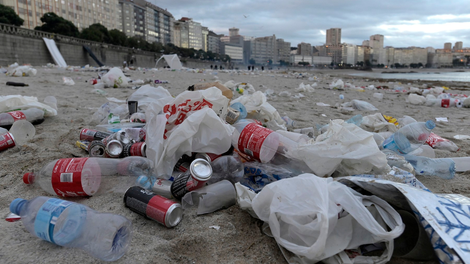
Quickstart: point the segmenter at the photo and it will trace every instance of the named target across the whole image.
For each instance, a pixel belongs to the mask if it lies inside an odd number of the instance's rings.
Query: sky
[[[292,48],[303,42],[309,43],[313,46],[324,45],[326,40],[326,30],[330,28],[342,28],[341,42],[358,45],[362,45],[362,40],[368,40],[371,35],[379,34],[384,35],[384,46],[392,46],[397,48],[414,46],[419,47],[432,47],[442,49],[445,42],[451,42],[452,46],[458,41],[463,41],[463,47],[470,47],[470,5],[468,0],[395,0],[390,1],[378,0],[282,0],[146,0],[168,11],[177,19],[184,17],[189,17],[218,34],[228,35],[231,27],[239,28],[240,35],[255,37],[275,36],[291,43]]]

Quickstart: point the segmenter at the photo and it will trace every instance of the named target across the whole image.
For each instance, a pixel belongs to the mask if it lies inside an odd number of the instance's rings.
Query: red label
[[[441,106],[447,108],[450,106],[450,99],[442,99],[441,102]]]
[[[158,195],[154,195],[150,200],[147,205],[146,210],[146,215],[150,218],[155,220],[160,223],[164,224],[166,227],[165,220],[168,209],[175,203],[177,203],[173,201],[164,197]]]
[[[188,191],[189,192],[203,187],[204,186],[206,181],[201,181],[196,179],[191,176],[188,180],[186,184],[186,188]]]
[[[88,129],[84,128],[86,129],[82,129],[80,135],[80,140],[93,141],[94,139],[94,135],[96,132],[96,130],[92,130]]]
[[[434,133],[431,133],[429,137],[426,142],[429,146],[434,147],[435,147],[437,143],[441,142],[450,141],[439,136]]]
[[[238,142],[238,149],[244,153],[250,155],[260,161],[260,151],[261,147],[265,140],[267,136],[273,132],[273,131],[267,128],[261,126],[255,123],[250,123],[243,129],[240,135]]]
[[[22,120],[26,119],[26,117],[23,112],[19,111],[11,111],[13,112],[8,112],[9,115],[12,116],[15,121]]]
[[[87,196],[93,195],[99,187],[101,176],[101,174],[98,163],[91,164],[85,172],[84,169],[84,164],[87,162],[88,158],[68,158],[66,159],[59,159],[54,166],[52,173],[52,186],[57,195],[64,197]]]
[[[131,145],[130,150],[130,156],[143,156],[142,149],[142,145],[146,143],[143,142],[138,142],[140,143],[135,143]]]
[[[2,151],[6,149],[11,148],[15,146],[15,142],[11,134],[7,132],[6,134],[0,135],[0,151]]]

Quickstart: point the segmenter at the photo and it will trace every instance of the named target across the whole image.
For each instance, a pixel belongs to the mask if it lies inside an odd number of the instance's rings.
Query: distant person
[[[124,61],[123,64],[123,68],[126,68],[127,66],[127,61]]]
[[[214,69],[217,70],[218,68],[217,64],[216,66],[215,64]]]
[[[263,67],[262,65],[261,70],[264,71],[264,66]]]
[[[254,70],[254,66],[252,64],[251,68],[252,72]]]
[[[210,65],[211,71],[213,69],[213,65]]]
[[[251,66],[248,66],[248,71],[250,71]]]

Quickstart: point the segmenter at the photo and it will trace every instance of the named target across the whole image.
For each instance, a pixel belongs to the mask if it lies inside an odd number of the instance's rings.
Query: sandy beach
[[[448,108],[413,105],[406,102],[409,93],[397,92],[392,89],[396,84],[406,88],[429,86],[448,86],[450,93],[470,95],[469,83],[377,80],[348,76],[355,70],[312,70],[307,72],[279,71],[250,72],[244,71],[171,71],[160,68],[157,72],[143,69],[124,71],[132,79],[169,80],[168,84],[159,84],[175,96],[184,91],[192,84],[218,80],[224,83],[231,80],[251,84],[258,91],[274,90],[274,96],[268,96],[268,102],[275,107],[281,116],[287,115],[296,122],[296,128],[313,127],[317,124],[326,124],[333,119],[348,119],[356,114],[369,115],[377,112],[398,118],[408,115],[419,121],[433,120],[437,117],[448,117],[448,123],[436,122],[434,133],[451,140],[461,148],[458,152],[435,150],[436,157],[470,157],[470,140],[455,140],[454,135],[470,135],[468,128],[470,124],[469,109],[452,107]],[[122,201],[122,193],[111,192],[95,197],[75,199],[69,199],[86,205],[98,211],[119,214],[131,220],[133,225],[132,241],[129,251],[115,263],[287,263],[273,238],[264,235],[260,228],[263,222],[252,217],[236,205],[226,209],[198,217],[193,210],[185,211],[183,219],[179,225],[170,229],[134,213],[126,208]],[[0,214],[4,217],[9,214],[9,203],[16,198],[30,199],[39,196],[50,196],[41,189],[25,185],[22,180],[23,174],[40,168],[54,159],[88,156],[85,151],[75,146],[81,128],[95,128],[90,125],[91,117],[109,97],[125,100],[136,90],[129,88],[105,88],[106,96],[91,92],[94,88],[88,81],[99,76],[97,71],[71,70],[34,66],[38,71],[37,76],[21,77],[1,76],[0,81],[2,85],[0,95],[13,95],[36,96],[41,103],[46,96],[56,96],[59,115],[46,118],[44,122],[36,126],[36,134],[31,142],[0,152]],[[0,238],[0,263],[102,263],[80,250],[64,248],[42,241],[28,232],[21,222],[10,223],[3,220],[0,225],[3,234]],[[437,177],[416,176],[420,181],[434,193],[455,193],[470,197],[470,173],[457,173],[453,180],[444,180]],[[348,102],[354,99],[364,100],[374,105],[380,111],[343,113],[333,106],[338,103]],[[387,89],[357,91],[349,89],[328,89],[335,78],[359,86],[389,87]],[[317,84],[314,92],[300,92],[304,97],[298,98],[296,89],[301,84]],[[28,83],[28,87],[16,87],[3,85],[8,81]],[[76,84],[71,86],[64,85],[62,77],[71,77]],[[393,258],[390,263],[422,263]],[[383,93],[383,101],[377,101],[372,95],[377,92]],[[290,92],[288,96],[278,95],[284,91]],[[317,102],[332,106],[318,106]],[[218,231],[210,226],[219,226]],[[438,263],[431,261],[423,263]]]

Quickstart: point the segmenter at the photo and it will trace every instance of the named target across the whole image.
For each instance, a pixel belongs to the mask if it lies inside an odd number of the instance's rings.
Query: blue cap
[[[151,184],[148,177],[144,175],[142,175],[138,177],[136,181],[138,185],[146,189],[149,189],[151,186]]]
[[[11,212],[17,215],[20,215],[21,208],[22,208],[24,204],[27,200],[20,198],[16,198],[11,202],[10,207],[9,206]]]
[[[240,112],[240,116],[239,119],[245,119],[247,116],[247,111],[245,107],[242,103],[238,102],[236,102],[229,106]]]
[[[429,121],[426,121],[425,125],[428,129],[433,130],[431,129],[435,128],[436,125],[435,124],[432,120],[427,120]]]

